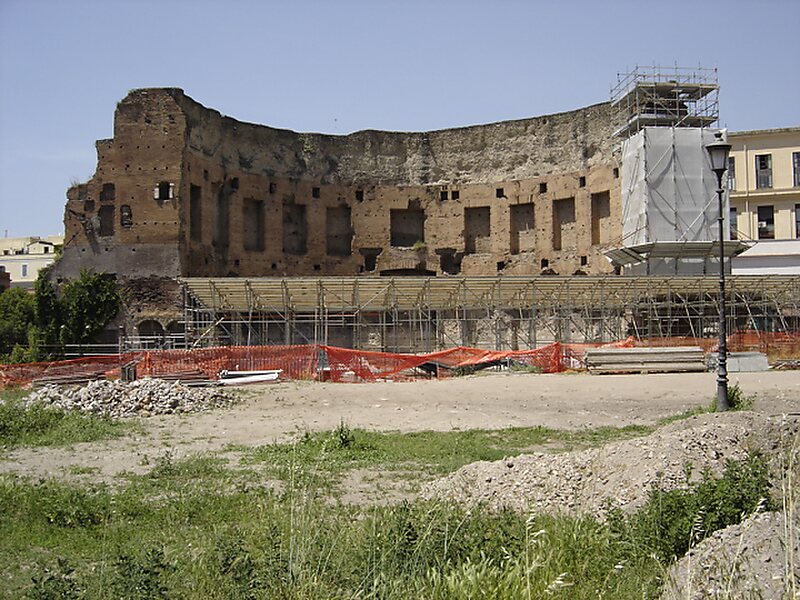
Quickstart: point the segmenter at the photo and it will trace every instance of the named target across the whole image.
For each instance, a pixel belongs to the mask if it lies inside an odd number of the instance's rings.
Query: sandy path
[[[145,472],[156,458],[169,450],[179,456],[196,452],[219,451],[229,444],[252,446],[289,439],[300,432],[333,429],[343,420],[350,426],[369,429],[409,431],[484,428],[492,429],[536,425],[562,429],[654,423],[660,419],[700,405],[707,405],[715,392],[715,375],[711,373],[620,375],[593,376],[586,374],[565,375],[485,374],[455,379],[394,383],[346,384],[291,382],[245,388],[247,400],[234,408],[197,415],[156,417],[145,420],[146,434],[102,442],[77,444],[69,448],[26,449],[6,454],[0,462],[0,471],[39,476],[68,476],[77,466],[97,469],[92,477],[109,478],[123,471]],[[731,374],[731,385],[738,382],[744,393],[757,395],[756,409],[771,414],[800,411],[800,371]]]

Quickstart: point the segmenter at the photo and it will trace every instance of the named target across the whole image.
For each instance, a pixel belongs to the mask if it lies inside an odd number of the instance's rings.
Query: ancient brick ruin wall
[[[620,198],[609,108],[606,103],[558,115],[424,133],[359,132],[345,136],[299,133],[239,122],[200,105],[175,88],[132,91],[117,107],[113,139],[98,141],[98,170],[89,182],[69,189],[65,216],[66,244],[60,273],[70,277],[86,266],[131,276],[297,275],[406,274],[538,274],[547,268],[561,274],[610,272],[601,250],[621,233]]]

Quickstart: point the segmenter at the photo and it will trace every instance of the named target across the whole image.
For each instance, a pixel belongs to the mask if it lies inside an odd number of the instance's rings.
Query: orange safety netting
[[[210,379],[216,379],[221,370],[245,371],[282,369],[282,376],[292,379],[312,379],[316,373],[319,351],[319,345],[294,345],[292,346],[241,346],[219,347],[185,350],[170,350],[146,352],[137,365],[137,375],[142,376],[159,376],[185,371],[200,370]]]
[[[630,340],[608,344],[571,344],[553,343],[538,349],[513,351],[496,351],[465,347],[460,347],[424,354],[401,354],[355,350],[326,346],[321,346],[328,356],[328,367],[323,372],[323,378],[333,381],[373,381],[378,379],[411,377],[417,375],[414,370],[419,369],[438,376],[443,376],[464,368],[478,368],[498,364],[514,364],[537,368],[546,373],[560,372],[572,368],[583,368],[586,349],[604,346],[613,347],[632,345]]]
[[[0,365],[0,387],[28,384],[49,379],[106,376],[118,376],[121,365],[136,363],[138,376],[174,376],[200,372],[209,379],[217,379],[221,370],[258,370],[281,369],[283,379],[320,379],[334,381],[369,381],[418,377],[426,374],[439,377],[455,373],[461,368],[481,368],[497,364],[520,365],[537,368],[546,374],[584,368],[586,349],[602,347],[700,346],[706,352],[716,351],[717,338],[671,337],[672,338],[627,339],[605,344],[554,343],[533,350],[497,351],[466,347],[459,347],[423,354],[386,353],[316,345],[219,347],[195,349],[133,352],[111,356],[87,357],[69,360],[22,364]],[[800,335],[796,333],[769,333],[754,331],[738,331],[728,335],[728,351],[754,350],[766,353],[772,358],[787,358],[800,357]]]

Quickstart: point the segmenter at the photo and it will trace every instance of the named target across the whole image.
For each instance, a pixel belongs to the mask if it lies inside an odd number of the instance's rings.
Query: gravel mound
[[[688,483],[700,479],[706,468],[717,476],[722,474],[726,460],[743,460],[751,448],[769,452],[779,443],[775,437],[787,425],[780,420],[749,412],[730,412],[700,415],[670,424],[645,437],[611,443],[599,448],[560,454],[533,453],[493,462],[475,462],[423,488],[422,495],[427,498],[446,498],[468,503],[481,502],[492,508],[510,508],[515,510],[557,513],[570,515],[589,514],[602,519],[608,506],[617,506],[626,511],[632,511],[645,503],[650,490],[656,487],[666,490],[687,487]]]
[[[194,413],[232,405],[236,400],[232,394],[215,388],[190,388],[175,382],[169,382],[158,379],[145,378],[129,383],[104,380],[93,381],[82,387],[72,387],[49,385],[31,393],[23,400],[26,406],[39,403],[67,410],[77,410],[88,413],[116,418],[134,416],[148,416],[181,413]]]
[[[661,600],[699,600],[723,598],[757,598],[765,600],[779,600],[792,597],[791,580],[793,576],[798,585],[795,591],[800,591],[800,545],[798,541],[800,526],[796,513],[794,521],[787,521],[787,515],[779,513],[757,513],[738,524],[715,532],[692,549],[668,571],[668,582]]]

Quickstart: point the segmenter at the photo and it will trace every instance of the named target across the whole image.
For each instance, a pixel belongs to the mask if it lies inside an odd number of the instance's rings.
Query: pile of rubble
[[[719,598],[753,598],[777,600],[796,596],[793,592],[800,581],[800,563],[796,560],[800,553],[800,540],[797,529],[799,523],[795,514],[793,521],[791,510],[786,512],[756,513],[738,524],[715,532],[692,549],[668,570],[666,588],[661,596],[662,600],[709,600]]]
[[[749,412],[700,415],[670,424],[645,437],[611,443],[599,448],[559,454],[532,453],[493,462],[479,462],[468,465],[444,478],[429,484],[423,491],[424,497],[442,497],[464,502],[483,502],[494,508],[510,508],[515,510],[569,514],[590,514],[602,519],[609,505],[617,506],[627,511],[636,509],[644,504],[651,489],[657,487],[666,490],[687,486],[689,481],[696,481],[706,469],[719,477],[727,460],[743,460],[750,449],[759,449],[769,454],[782,429],[790,424]]]
[[[235,396],[229,392],[213,388],[189,388],[177,382],[169,382],[158,379],[145,378],[131,383],[103,380],[93,381],[82,387],[74,387],[47,385],[33,392],[24,399],[26,405],[41,403],[67,410],[77,410],[97,415],[113,417],[148,416],[181,413],[194,413],[232,405],[236,400]]]

